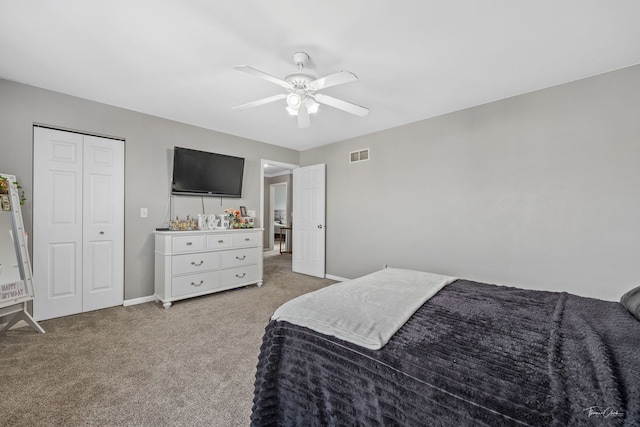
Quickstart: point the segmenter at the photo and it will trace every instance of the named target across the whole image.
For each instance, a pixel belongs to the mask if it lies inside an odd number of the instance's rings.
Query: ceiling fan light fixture
[[[297,109],[294,109],[287,105],[286,110],[289,114],[289,115],[293,116],[297,116],[298,112]]]
[[[319,105],[316,101],[311,98],[307,98],[306,103],[307,110],[309,114],[313,114],[317,113],[319,106]]]
[[[297,93],[291,93],[287,96],[286,101],[287,103],[289,108],[297,110],[299,107],[302,101],[302,96]]]
[[[317,113],[319,108],[319,104],[314,100],[311,98],[307,98],[304,100],[307,110],[308,114],[313,114]],[[300,103],[298,106],[294,108],[290,105],[286,107],[287,112],[292,116],[297,116],[298,114],[298,110],[300,106]],[[290,103],[287,101],[288,105]]]

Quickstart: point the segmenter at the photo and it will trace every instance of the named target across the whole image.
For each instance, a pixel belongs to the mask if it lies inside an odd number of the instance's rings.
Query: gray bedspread
[[[253,411],[251,421],[253,426],[326,426],[330,425],[475,426],[528,425],[532,426],[609,425],[640,426],[640,323],[618,303],[580,297],[571,294],[526,290],[458,280],[443,289],[420,308],[381,350],[370,350],[285,322],[271,321],[266,329],[257,368]]]

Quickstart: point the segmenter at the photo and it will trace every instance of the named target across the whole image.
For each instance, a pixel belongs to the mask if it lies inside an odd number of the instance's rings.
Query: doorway
[[[280,255],[279,250],[280,246],[279,239],[280,227],[291,227],[293,222],[292,216],[292,200],[293,184],[292,171],[299,166],[291,164],[270,160],[262,159],[260,175],[263,184],[261,187],[260,210],[261,214],[260,219],[260,225],[264,230],[264,249],[265,253]],[[291,240],[291,234],[285,238]],[[290,234],[291,231],[284,231]]]
[[[272,183],[269,186],[269,204],[268,212],[271,217],[269,224],[269,236],[271,240],[268,247],[273,250],[277,249],[282,252],[282,250],[288,251],[291,238],[287,239],[287,231],[290,227],[291,223],[291,215],[289,185],[289,180],[284,182]]]

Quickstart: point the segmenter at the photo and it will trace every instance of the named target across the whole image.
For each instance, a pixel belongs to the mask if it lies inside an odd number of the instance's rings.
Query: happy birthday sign
[[[13,300],[22,297],[26,295],[26,289],[23,281],[17,281],[19,282],[0,284],[0,302],[2,301]]]

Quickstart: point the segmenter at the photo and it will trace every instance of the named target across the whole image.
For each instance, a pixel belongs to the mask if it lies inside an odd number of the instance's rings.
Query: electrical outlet
[[[141,208],[140,211],[140,217],[143,218],[147,218],[148,216],[148,209],[146,208]]]

